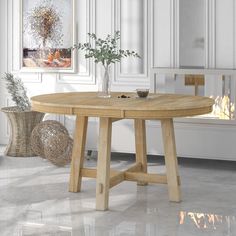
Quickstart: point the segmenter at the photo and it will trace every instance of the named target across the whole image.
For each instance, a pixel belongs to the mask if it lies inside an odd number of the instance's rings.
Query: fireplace
[[[207,96],[213,98],[215,102],[212,113],[202,116],[198,116],[198,118],[205,118],[219,120],[235,120],[235,110],[236,80],[234,75],[210,74],[170,74],[159,74],[155,75],[154,88],[153,87],[154,92],[161,93],[168,93],[185,94],[199,96]]]

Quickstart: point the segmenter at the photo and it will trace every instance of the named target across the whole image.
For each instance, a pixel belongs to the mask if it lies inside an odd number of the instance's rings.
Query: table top
[[[151,94],[146,98],[139,98],[136,93],[118,92],[112,92],[110,98],[102,98],[97,96],[97,93],[93,92],[69,92],[67,93],[58,93],[35,96],[31,98],[32,110],[48,113],[53,113],[94,117],[128,118],[158,119],[165,118],[169,118],[191,116],[205,114],[211,112],[214,101],[213,99],[206,97],[185,95],[173,94]],[[121,98],[121,94],[127,96],[127,98]]]

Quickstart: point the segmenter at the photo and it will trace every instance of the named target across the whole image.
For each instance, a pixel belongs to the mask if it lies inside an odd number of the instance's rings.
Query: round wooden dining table
[[[80,192],[82,177],[87,177],[96,178],[96,210],[107,210],[109,205],[109,189],[114,186],[124,181],[134,181],[141,185],[146,185],[149,183],[159,183],[168,185],[169,201],[181,202],[180,183],[180,179],[178,171],[178,166],[174,131],[173,118],[199,115],[211,112],[214,100],[207,97],[172,94],[151,94],[146,98],[139,98],[136,93],[117,92],[111,93],[111,98],[106,98],[98,97],[98,94],[94,92],[70,92],[66,93],[58,93],[35,96],[31,98],[32,110],[47,113],[53,113],[76,116],[76,124],[74,134],[74,139],[69,186],[69,191],[74,192]],[[123,119],[133,119],[134,123],[136,155],[136,160],[135,164],[124,171],[119,171],[110,169],[111,137],[112,129],[112,123]],[[164,154],[166,169],[166,174],[148,173],[147,168],[146,131],[145,120],[160,120],[161,124],[164,149]],[[88,117],[99,117],[99,139],[97,165],[97,169],[84,168],[84,155],[87,129],[88,121]]]

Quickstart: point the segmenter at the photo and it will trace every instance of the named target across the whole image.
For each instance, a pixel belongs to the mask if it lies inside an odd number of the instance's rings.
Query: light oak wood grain
[[[99,148],[98,153],[97,168],[96,189],[96,209],[99,210],[107,210],[108,208],[109,195],[110,175],[110,157],[111,141],[112,123],[112,119],[110,118],[100,118],[99,140]]]
[[[147,161],[146,142],[146,131],[145,120],[137,119],[134,120],[135,138],[136,156],[136,161],[137,163],[141,163],[142,165],[141,171],[145,173],[147,173]],[[140,185],[144,185],[143,186],[148,184],[147,182],[143,182],[141,181],[136,184]]]
[[[77,115],[71,166],[70,182],[69,189],[73,192],[78,192],[81,188],[81,177],[87,177],[96,178],[96,210],[108,210],[109,189],[125,180],[138,182],[138,184],[157,183],[168,184],[169,197],[170,201],[178,202],[181,200],[180,187],[180,178],[179,176],[174,133],[173,118],[179,117],[199,115],[211,112],[214,101],[210,98],[194,96],[170,94],[152,94],[147,98],[137,98],[136,93],[113,93],[110,99],[99,98],[95,92],[85,92],[79,93],[74,92],[70,93],[60,93],[36,96],[31,98],[32,106],[32,110],[43,112],[64,114]],[[112,123],[122,119],[134,119],[135,127],[136,159],[136,164],[124,171],[118,171],[110,170],[110,159],[111,143]],[[153,120],[161,120],[163,141],[164,145],[166,170],[166,175],[152,174],[147,173],[146,140],[146,135],[145,120]],[[97,170],[93,169],[83,168],[85,140],[86,141],[87,124],[89,116],[96,117],[100,117],[99,141]],[[117,98],[123,94],[131,98]]]
[[[181,201],[181,196],[178,178],[179,174],[178,172],[178,168],[176,152],[176,148],[174,132],[173,120],[171,119],[164,119],[166,120],[161,120],[162,132],[164,148],[165,157],[165,161],[167,176],[167,180],[169,196],[170,201],[178,202]]]
[[[95,92],[82,92],[78,93],[74,92],[68,93],[57,93],[32,97],[31,100],[33,110],[44,112],[66,114],[80,114],[80,116],[108,117],[113,118],[130,118],[153,119],[167,118],[189,116],[204,114],[212,111],[212,106],[215,102],[211,99],[206,97],[171,94],[151,94],[146,98],[137,98],[135,93],[112,93],[110,99],[99,98]],[[131,98],[118,98],[121,94],[125,94]]]
[[[142,170],[142,163],[136,161],[136,163],[128,168],[126,171],[127,172],[141,172]]]
[[[110,179],[110,183],[109,187],[111,188],[124,181],[125,179],[125,177],[124,172],[120,172],[118,173],[112,177]]]
[[[125,180],[129,181],[142,182],[145,180],[148,183],[152,183],[167,184],[167,176],[163,174],[158,174],[144,173],[141,171],[142,167],[142,163],[136,163],[127,169],[122,171],[118,171],[111,169],[110,170],[110,188],[124,181]],[[81,176],[84,177],[91,178],[95,178],[96,180],[97,174],[97,169],[83,168],[81,170]],[[178,185],[180,185],[180,178],[179,176],[177,177],[178,181]]]
[[[135,181],[139,183],[140,182],[152,183],[167,184],[167,179],[166,175],[152,174],[148,173],[136,172],[125,172],[125,180],[130,181]]]
[[[69,191],[74,192],[79,192],[81,189],[81,177],[82,179],[81,172],[82,167],[83,169],[84,155],[85,148],[87,129],[88,117],[83,117],[77,116],[76,121],[76,125],[74,133],[74,143],[72,153],[72,159],[70,176]]]

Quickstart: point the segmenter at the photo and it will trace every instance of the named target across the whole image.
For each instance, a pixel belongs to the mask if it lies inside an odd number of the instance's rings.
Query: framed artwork
[[[75,72],[75,50],[70,49],[75,43],[75,11],[74,0],[21,0],[22,16],[22,38],[20,58],[21,62],[21,71],[26,72],[61,72],[66,73],[71,72]]]

